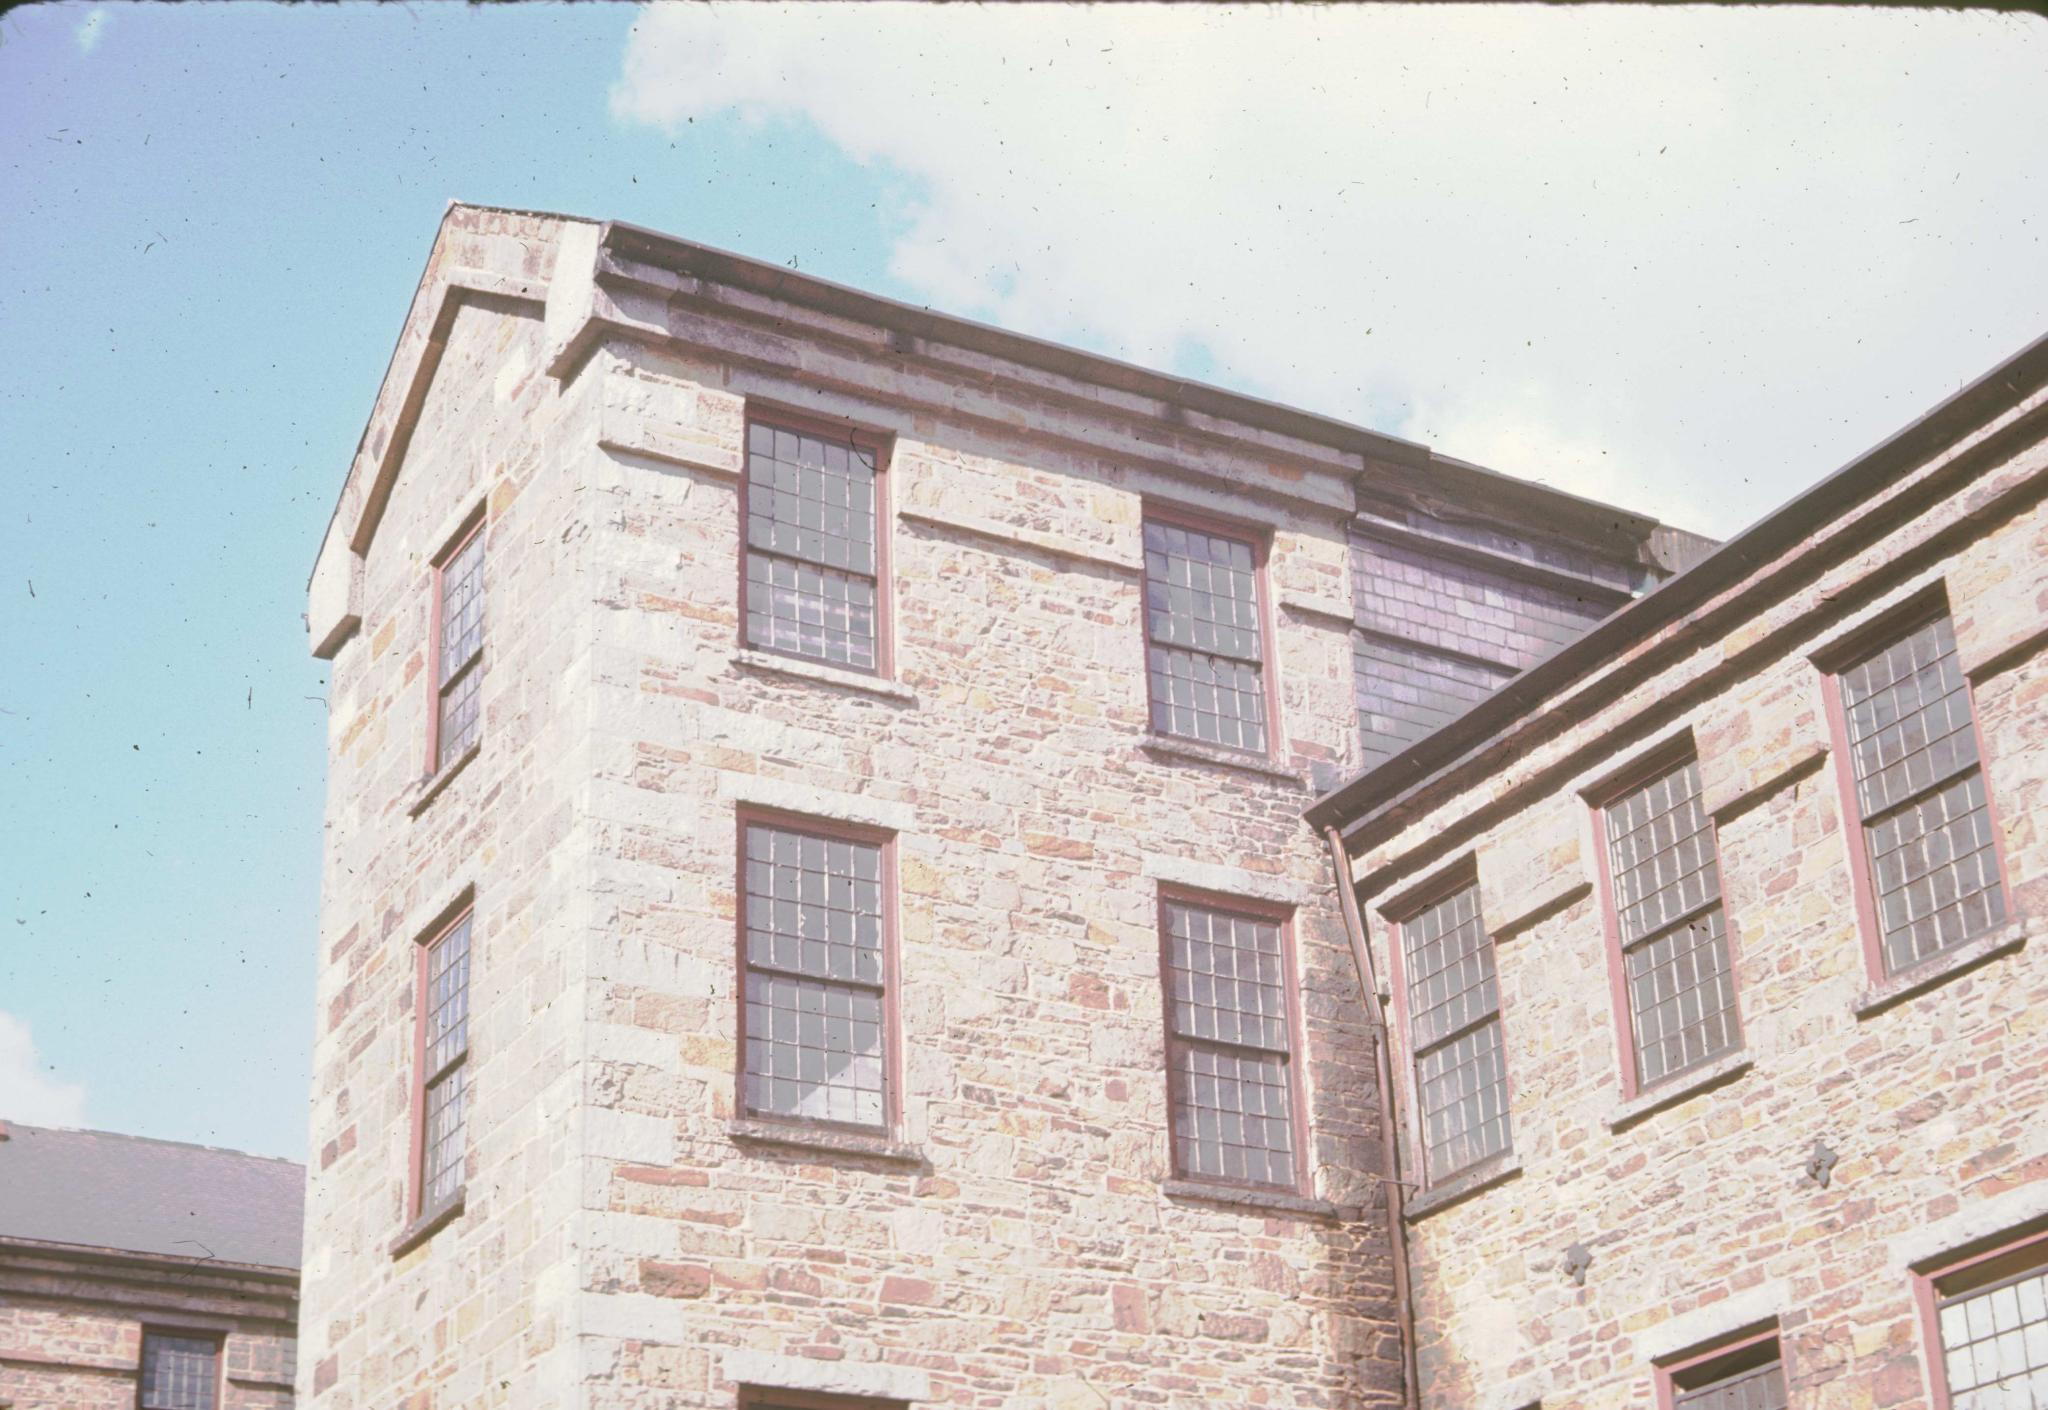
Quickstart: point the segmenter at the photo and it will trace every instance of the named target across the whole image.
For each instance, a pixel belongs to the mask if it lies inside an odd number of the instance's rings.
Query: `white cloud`
[[[891,270],[937,306],[1160,365],[1199,345],[1222,381],[1426,441],[1440,449],[1725,534],[1810,483],[2021,345],[2048,324],[2048,179],[2035,146],[2048,124],[2048,27],[2022,16],[1811,9],[1456,7],[829,6],[689,7],[653,8],[636,23],[611,100],[619,119],[672,129],[714,112],[810,123],[846,155],[907,187]]]
[[[28,1125],[79,1126],[84,1122],[86,1090],[81,1084],[60,1081],[50,1076],[38,1054],[28,1023],[0,1010],[0,1121],[17,1121]]]
[[[105,7],[96,6],[89,9],[74,31],[76,41],[82,53],[90,54],[100,41],[107,26],[112,21],[112,15]]]

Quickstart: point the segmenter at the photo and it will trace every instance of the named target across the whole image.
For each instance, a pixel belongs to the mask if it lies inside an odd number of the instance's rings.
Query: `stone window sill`
[[[1738,1079],[1753,1068],[1754,1058],[1745,1050],[1737,1050],[1682,1073],[1619,1104],[1604,1118],[1609,1131],[1618,1133],[1656,1113]]]
[[[1283,780],[1300,787],[1303,782],[1301,773],[1276,764],[1265,756],[1150,732],[1140,743],[1140,748],[1148,754],[1165,759],[1189,761],[1227,768]]]
[[[1513,1152],[1506,1152],[1459,1172],[1428,1188],[1403,1203],[1403,1217],[1406,1222],[1414,1222],[1520,1177],[1524,1170],[1519,1159]]]
[[[2028,938],[2023,921],[2015,921],[1940,954],[1911,969],[1872,985],[1858,997],[1852,1011],[1859,1020],[1875,1015],[2001,957],[2022,950]]]
[[[742,648],[731,657],[734,667],[788,678],[829,685],[912,706],[919,702],[914,691],[898,682],[881,677],[796,657]]]
[[[395,1259],[415,1249],[464,1212],[466,1191],[460,1189],[437,1209],[423,1214],[398,1235],[389,1245],[389,1255]]]
[[[1224,1206],[1236,1209],[1266,1213],[1290,1214],[1335,1221],[1356,1216],[1356,1212],[1330,1202],[1281,1190],[1216,1184],[1184,1179],[1173,1179],[1161,1182],[1161,1191],[1168,1199]]]
[[[408,818],[417,818],[480,753],[483,741],[479,738],[456,759],[434,776],[420,780],[415,786],[419,791],[417,796],[407,807]]]
[[[853,1156],[898,1164],[921,1166],[926,1162],[919,1147],[898,1141],[888,1135],[749,1119],[737,1119],[727,1123],[727,1137],[737,1145],[785,1149],[832,1155]]]

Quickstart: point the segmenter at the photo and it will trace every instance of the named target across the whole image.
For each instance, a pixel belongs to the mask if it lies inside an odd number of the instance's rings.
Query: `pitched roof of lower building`
[[[300,1264],[305,1169],[297,1163],[211,1147],[94,1131],[35,1127],[9,1123],[0,1126],[0,1238],[297,1270]]]

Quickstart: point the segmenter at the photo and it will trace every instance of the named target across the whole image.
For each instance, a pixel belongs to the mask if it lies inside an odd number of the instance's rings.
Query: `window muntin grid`
[[[1943,1299],[1938,1305],[1937,1316],[1946,1381],[1953,1410],[2048,1410],[2048,1265],[2038,1265],[2012,1278]]]
[[[2006,916],[1968,686],[1957,656],[1951,620],[1944,615],[1924,624],[1841,673],[1840,692],[1857,801],[1864,830],[1886,972],[1898,973],[1999,924]]]
[[[883,933],[882,848],[876,843],[810,833],[779,825],[749,823],[745,829],[744,893],[743,1104],[749,1114],[874,1128],[887,1122],[884,1035],[887,974]]]
[[[419,1187],[421,1210],[429,1213],[447,1204],[463,1187],[465,1146],[467,1028],[472,916],[466,914],[429,945],[425,958],[422,1003],[422,1133]]]
[[[1621,944],[1637,1084],[1646,1088],[1738,1047],[1740,1035],[1712,824],[1703,809],[1697,759],[1688,759],[1628,791],[1604,808],[1604,823],[1612,894]]]
[[[436,772],[459,757],[476,742],[480,728],[480,670],[484,625],[483,571],[484,567],[483,533],[480,525],[440,567],[436,659],[437,723],[434,768]]]
[[[212,1338],[145,1331],[142,1347],[140,1401],[141,1410],[215,1410],[218,1381],[219,1342]]]
[[[868,447],[761,422],[749,423],[745,506],[746,560],[745,640],[752,646],[867,671],[879,670],[877,607],[878,601],[877,452]]]
[[[1231,1183],[1293,1188],[1297,1184],[1286,961],[1280,924],[1275,920],[1171,900],[1162,902],[1174,1152],[1182,1175]]]
[[[1268,747],[1262,665],[1263,649],[1255,554],[1251,543],[1148,519],[1144,526],[1148,675],[1152,726],[1157,732],[1262,754]]]
[[[1788,1398],[1782,1363],[1773,1351],[1769,1360],[1708,1384],[1676,1392],[1673,1402],[1674,1410],[1787,1410]]]
[[[1427,1180],[1437,1181],[1512,1147],[1494,945],[1482,926],[1476,880],[1450,893],[1401,925],[1404,995],[1413,1056]]]

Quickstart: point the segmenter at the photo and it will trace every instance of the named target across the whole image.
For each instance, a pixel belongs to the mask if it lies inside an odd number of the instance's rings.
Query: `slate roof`
[[[300,1265],[304,1167],[294,1162],[209,1147],[93,1131],[44,1128],[6,1123],[0,1146],[0,1237],[297,1270]]]

